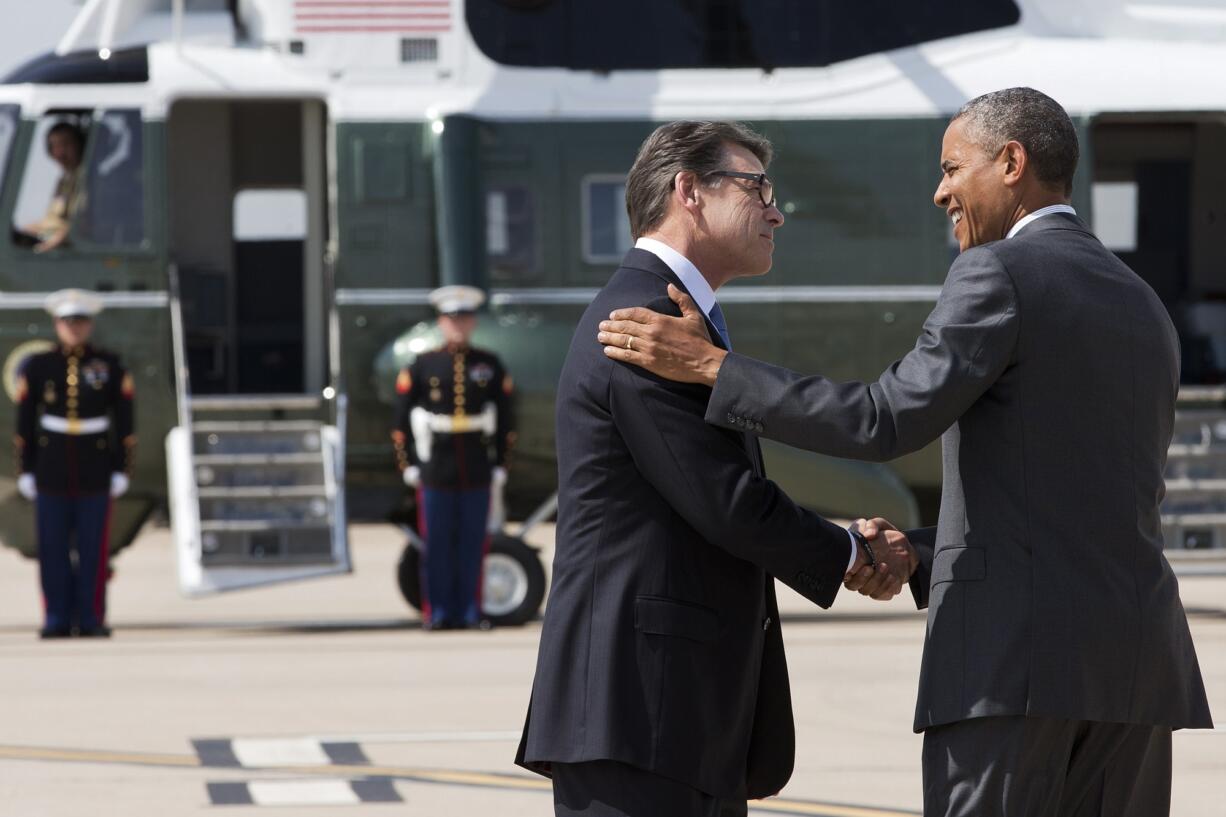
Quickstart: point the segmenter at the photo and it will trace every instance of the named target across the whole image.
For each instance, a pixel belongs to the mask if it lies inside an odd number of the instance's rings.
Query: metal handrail
[[[175,370],[175,381],[176,401],[180,426],[190,432],[191,428],[190,391],[189,369],[187,364],[185,351],[186,345],[181,303],[179,276],[177,264],[172,261],[168,267],[169,301],[172,336],[172,351]]]

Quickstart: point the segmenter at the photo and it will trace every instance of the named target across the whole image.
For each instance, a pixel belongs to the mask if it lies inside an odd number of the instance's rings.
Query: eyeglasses
[[[711,176],[717,176],[741,179],[754,182],[762,204],[766,209],[777,205],[773,190],[773,183],[765,173],[753,173],[723,170],[715,170],[706,175]]]

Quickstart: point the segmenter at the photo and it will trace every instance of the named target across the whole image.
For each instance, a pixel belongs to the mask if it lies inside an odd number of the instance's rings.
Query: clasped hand
[[[900,593],[920,562],[914,548],[905,535],[886,519],[878,518],[857,520],[853,525],[869,542],[877,563],[875,567],[869,565],[866,554],[859,551],[851,570],[846,573],[844,583],[846,588],[877,600],[887,601]]]

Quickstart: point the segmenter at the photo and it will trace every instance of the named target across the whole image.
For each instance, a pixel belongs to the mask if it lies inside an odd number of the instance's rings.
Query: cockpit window
[[[0,105],[0,192],[4,189],[12,146],[16,136],[19,122],[19,108],[15,105]]]
[[[55,114],[44,117],[36,126],[16,206],[12,234],[14,242],[39,254],[62,248],[113,250],[140,246],[145,238],[143,143],[140,113],[134,110],[111,110],[88,114]]]

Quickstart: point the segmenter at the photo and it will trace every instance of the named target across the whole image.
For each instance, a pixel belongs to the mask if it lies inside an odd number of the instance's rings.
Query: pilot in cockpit
[[[47,153],[62,169],[45,214],[40,220],[14,229],[13,236],[15,243],[32,248],[38,254],[67,244],[74,217],[81,211],[84,201],[82,166],[86,138],[84,130],[72,122],[62,121],[49,128],[46,138]]]

